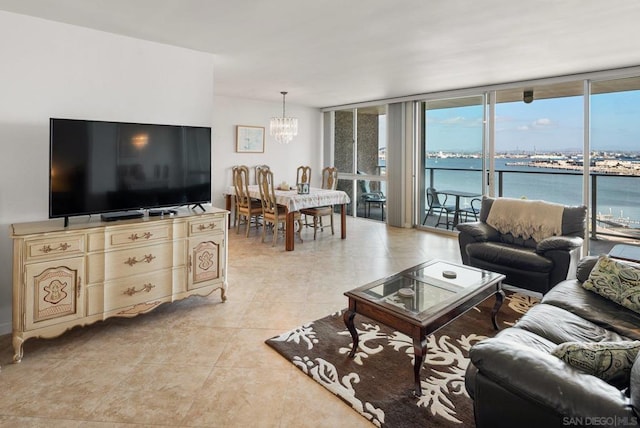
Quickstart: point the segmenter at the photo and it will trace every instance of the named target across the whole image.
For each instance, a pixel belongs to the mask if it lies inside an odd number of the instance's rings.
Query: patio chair
[[[386,203],[386,197],[382,191],[377,191],[371,190],[370,184],[370,180],[359,180],[360,193],[360,197],[365,205],[365,217],[368,205],[370,208],[370,204],[378,204],[381,206],[383,219],[384,219],[384,206]],[[362,175],[367,175],[361,171],[357,171],[357,174]]]
[[[434,227],[437,227],[442,224],[448,229],[450,225],[453,227],[453,222],[449,218],[449,214],[455,215],[456,210],[455,205],[447,205],[447,195],[445,194],[438,193],[436,189],[430,186],[426,191],[426,195],[428,208],[423,221],[422,224],[425,225],[428,217],[433,214],[438,213],[438,218]],[[446,216],[446,220],[444,224],[441,220],[443,212]],[[442,196],[445,197],[443,201],[439,198]]]
[[[473,216],[473,221],[478,221],[478,216],[480,212],[481,204],[481,198],[475,198],[470,201],[470,205],[459,210],[459,215],[464,215],[464,221],[466,222],[470,221],[468,216]]]

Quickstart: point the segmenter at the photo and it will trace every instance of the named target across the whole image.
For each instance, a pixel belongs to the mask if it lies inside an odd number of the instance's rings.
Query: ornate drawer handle
[[[40,251],[46,254],[52,251],[59,251],[57,250],[65,251],[71,247],[71,245],[65,242],[66,243],[60,243],[57,248],[52,248],[50,244],[47,244],[42,247],[39,251]]]
[[[141,260],[137,260],[137,258],[135,257],[129,257],[124,263],[130,265],[128,266],[133,266],[138,263],[141,262],[151,263],[153,259],[157,258],[151,254],[149,254],[144,256]]]
[[[148,240],[153,234],[150,232],[145,232],[140,236],[136,233],[131,234],[128,238],[129,239],[135,242],[136,240],[141,239],[143,238]]]
[[[201,224],[198,226],[198,230],[201,231],[205,230],[206,229],[215,229],[216,226],[214,222],[212,222],[207,225]]]
[[[137,290],[136,291],[135,287],[130,287],[122,293],[131,296],[141,292],[150,292],[152,288],[155,288],[155,285],[148,283],[143,285],[141,289]]]

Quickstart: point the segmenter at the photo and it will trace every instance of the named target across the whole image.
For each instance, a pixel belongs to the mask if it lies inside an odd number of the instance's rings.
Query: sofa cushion
[[[601,256],[592,270],[588,278],[583,284],[584,288],[595,292],[606,298],[615,302],[627,308],[640,313],[640,265],[634,263],[618,261],[608,256]]]
[[[618,341],[614,342],[567,342],[559,345],[550,353],[573,366],[596,376],[621,389],[629,386],[631,369],[640,349],[640,341]]]
[[[563,281],[552,288],[543,298],[541,302],[545,304],[556,306],[574,314],[603,328],[614,332],[628,339],[640,340],[640,314],[625,308],[618,304],[582,287],[581,283],[576,279]]]
[[[586,219],[587,215],[587,208],[584,204],[579,206],[566,206],[563,213],[562,224],[562,235],[567,235],[583,237],[585,232]]]
[[[606,329],[573,313],[549,304],[544,303],[540,303],[527,311],[515,325],[519,329],[528,331],[542,337],[552,342],[557,345],[566,342],[604,342],[625,341],[627,338]]]
[[[493,242],[485,242],[481,243],[472,243],[467,245],[466,250],[469,257],[486,261],[493,264],[508,266],[515,269],[521,269],[527,271],[546,272],[550,272],[554,266],[551,260],[536,253],[534,248],[529,248],[518,245],[511,245],[503,243]]]

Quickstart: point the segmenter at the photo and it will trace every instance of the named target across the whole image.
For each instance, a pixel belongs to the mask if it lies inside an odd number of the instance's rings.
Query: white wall
[[[286,104],[286,115],[299,118],[299,135],[289,144],[277,143],[269,134],[269,121],[272,116],[282,115],[282,102],[274,103],[215,95],[214,103],[213,148],[212,147],[213,205],[225,208],[223,194],[226,188],[232,185],[231,167],[242,164],[252,167],[259,164],[268,164],[274,173],[274,179],[277,184],[283,181],[295,184],[296,176],[296,168],[301,165],[309,165],[312,169],[312,182],[319,186],[321,179],[321,169],[325,166],[322,156],[321,113],[319,109],[310,108]],[[265,153],[236,153],[236,125],[265,126]]]
[[[0,328],[0,334],[11,332],[12,268],[12,251],[9,227],[11,223],[48,219],[49,117],[57,117],[205,126],[212,126],[213,108],[213,56],[203,53],[4,12],[0,12]],[[242,105],[231,103],[238,116],[228,117],[229,122],[250,123],[257,118],[253,116],[241,117]],[[223,136],[231,125],[216,121]],[[227,164],[218,158],[217,163]]]

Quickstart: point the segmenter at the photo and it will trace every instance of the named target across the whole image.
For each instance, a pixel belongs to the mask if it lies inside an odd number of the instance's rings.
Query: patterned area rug
[[[474,427],[474,422],[472,401],[465,390],[464,376],[468,361],[468,352],[473,344],[496,333],[492,326],[490,314],[495,299],[490,298],[428,337],[428,353],[421,372],[422,398],[413,396],[413,366],[414,358],[412,340],[407,336],[361,315],[356,315],[355,324],[360,336],[360,345],[354,359],[347,358],[352,344],[350,335],[343,322],[341,311],[309,323],[267,340],[268,344],[306,374],[335,394],[375,425],[382,427]],[[498,315],[498,321],[501,329],[514,324],[538,299],[520,294],[507,292],[507,297]]]

